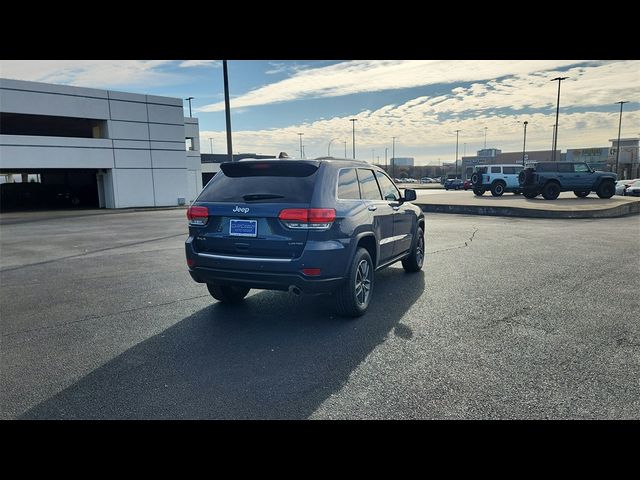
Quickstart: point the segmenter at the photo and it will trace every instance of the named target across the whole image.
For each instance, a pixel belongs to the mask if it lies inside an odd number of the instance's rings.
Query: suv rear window
[[[245,162],[223,163],[221,167],[221,172],[215,175],[207,185],[196,200],[200,202],[233,202],[290,203],[310,203],[313,192],[318,167],[312,164],[290,162],[286,160],[280,160],[276,162]]]
[[[339,174],[338,189],[338,199],[360,199],[360,193],[358,181],[355,170],[354,168],[340,170]]]

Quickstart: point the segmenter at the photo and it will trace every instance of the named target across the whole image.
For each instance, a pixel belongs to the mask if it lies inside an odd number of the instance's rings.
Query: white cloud
[[[221,62],[216,60],[188,60],[180,62],[179,66],[184,68],[195,67],[219,67],[221,64]]]
[[[0,76],[6,78],[100,88],[109,88],[125,86],[154,86],[174,84],[184,79],[184,77],[167,69],[175,62],[163,60],[16,60],[1,60],[0,65]]]
[[[489,61],[485,60],[457,61],[442,60],[398,61],[357,61],[343,62],[324,67],[299,70],[289,78],[258,88],[233,99],[232,107],[244,107],[269,104],[307,98],[331,97],[366,92],[370,92],[456,82],[489,80],[511,75],[521,75],[550,70],[580,63],[579,61],[543,60]],[[224,101],[200,107],[198,111],[209,112],[224,110]]]
[[[521,151],[523,136],[523,121],[528,120],[527,137],[527,150],[547,150],[551,148],[555,112],[517,115],[483,115],[461,119],[440,120],[425,110],[418,111],[417,107],[409,108],[405,104],[395,107],[387,106],[375,111],[363,112],[357,115],[356,131],[357,153],[359,158],[371,160],[371,149],[375,150],[374,155],[384,159],[384,148],[388,146],[388,156],[391,157],[391,137],[397,135],[396,156],[414,156],[419,164],[438,161],[452,161],[455,156],[456,129],[460,129],[459,146],[459,157],[465,152],[470,156],[484,145],[484,127],[487,126],[487,146],[509,151]],[[286,151],[291,155],[298,155],[299,142],[298,132],[304,132],[305,151],[309,158],[326,155],[329,142],[332,138],[338,138],[332,144],[332,153],[335,157],[344,155],[344,141],[347,141],[347,155],[351,157],[351,129],[350,116],[345,116],[282,128],[251,131],[234,131],[233,140],[236,152],[246,152],[270,154]],[[557,146],[563,150],[571,148],[610,146],[609,139],[617,137],[618,115],[617,111],[598,112],[561,113]],[[622,137],[640,136],[640,110],[624,111]],[[216,153],[225,150],[226,140],[224,132],[201,131],[201,139],[213,138]]]

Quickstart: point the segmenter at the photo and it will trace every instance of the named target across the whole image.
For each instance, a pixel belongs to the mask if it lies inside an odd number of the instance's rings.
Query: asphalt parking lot
[[[640,216],[587,220],[557,220],[427,214],[426,261],[423,273],[408,275],[398,265],[377,274],[373,300],[367,315],[353,321],[337,317],[327,297],[298,297],[282,292],[252,291],[243,306],[228,307],[215,303],[204,286],[193,282],[186,271],[183,242],[187,235],[184,209],[95,215],[20,218],[0,224],[1,395],[1,419],[22,419],[254,419],[273,418],[388,419],[587,418],[640,419],[640,275]]]

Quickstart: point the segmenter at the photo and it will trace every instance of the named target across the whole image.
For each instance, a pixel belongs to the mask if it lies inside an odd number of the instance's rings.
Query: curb
[[[579,219],[592,218],[613,218],[631,215],[640,214],[640,202],[632,202],[605,209],[589,210],[581,210],[559,211],[527,208],[496,206],[486,207],[482,206],[434,204],[415,203],[423,212],[456,214],[495,216],[524,217],[533,218],[575,218]]]

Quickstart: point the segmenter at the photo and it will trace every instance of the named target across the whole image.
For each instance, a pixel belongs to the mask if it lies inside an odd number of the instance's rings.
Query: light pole
[[[458,172],[458,142],[459,134],[460,130],[456,130],[456,149],[455,168],[456,166],[455,174],[455,178],[457,178]]]
[[[389,173],[388,172],[387,167],[387,155],[388,147],[385,147],[385,172]]]
[[[392,174],[393,178],[397,178],[395,176],[395,143],[396,137],[392,137],[392,142],[393,140],[392,147],[392,155],[391,160],[392,170]]]
[[[210,142],[211,153],[213,154],[214,153],[213,151],[213,147],[212,138],[209,138]]]
[[[346,160],[347,156],[347,141],[345,141],[347,140],[343,141],[344,145],[344,157]]]
[[[555,161],[557,144],[558,130],[559,105],[560,97],[560,91],[561,81],[566,79],[570,77],[556,77],[550,81],[558,81],[557,109],[556,110],[556,120],[555,127],[554,142],[552,154],[552,161],[556,162]]]
[[[355,144],[355,122],[358,120],[356,119],[350,119],[350,120],[352,123],[353,130],[352,143],[353,155],[353,159],[357,158],[356,157]]]
[[[619,129],[616,152],[616,175],[618,175],[618,167],[620,147],[621,126],[622,114],[623,105],[624,103],[628,103],[628,101],[615,102],[620,104],[620,106]]]
[[[486,141],[487,131],[488,127],[484,127],[484,149],[488,148],[487,147]]]
[[[195,98],[193,97],[184,98],[189,102],[189,115],[190,119],[192,117],[191,100]]]
[[[526,131],[528,123],[528,121],[525,121],[523,122],[524,126],[524,132],[523,149],[523,153],[522,164],[524,167],[525,162],[526,148]]]
[[[305,134],[301,133],[296,133],[299,135],[300,149],[300,157],[302,160],[303,156],[303,149],[302,136]]]
[[[334,139],[331,139],[328,145],[328,152],[327,156],[331,156],[330,152],[331,144],[334,140],[339,140],[336,138],[332,138]]]
[[[223,73],[224,83],[225,105],[226,126],[227,146],[227,151],[228,161],[233,162],[232,136],[231,129],[230,104],[229,95],[228,76],[227,61],[223,59]]]
[[[553,124],[552,127],[553,128],[552,133],[552,149],[551,147],[552,154],[552,158],[553,156],[553,150],[555,142],[555,135],[556,131],[555,130],[556,124]]]

